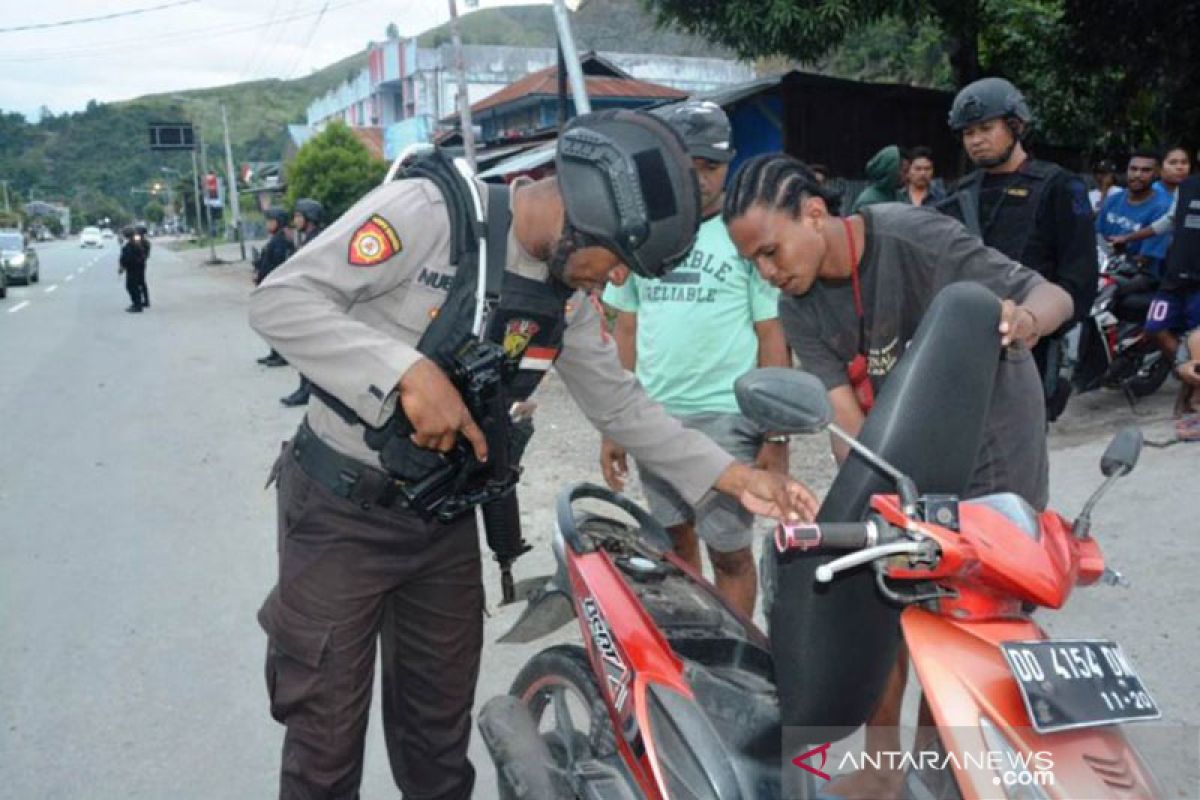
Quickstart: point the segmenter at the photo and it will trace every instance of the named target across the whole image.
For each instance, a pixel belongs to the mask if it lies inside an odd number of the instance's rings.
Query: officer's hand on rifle
[[[627,458],[626,451],[610,439],[602,438],[600,458],[602,473],[607,484],[613,491],[619,492],[623,490],[628,473]]]
[[[819,504],[807,487],[785,475],[752,468],[735,461],[718,479],[714,488],[737,498],[745,508],[755,514],[772,517],[782,522],[810,521],[815,518]]]
[[[406,371],[397,386],[402,407],[407,418],[415,430],[410,438],[419,447],[446,452],[452,449],[460,432],[471,444],[476,458],[481,462],[486,462],[488,453],[485,435],[472,417],[459,393],[441,369],[427,358],[422,358]]]

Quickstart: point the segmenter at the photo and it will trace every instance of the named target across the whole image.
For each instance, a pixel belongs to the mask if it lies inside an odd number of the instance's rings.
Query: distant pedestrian
[[[902,199],[912,205],[919,206],[936,203],[945,198],[945,190],[934,177],[934,165],[931,148],[918,146],[909,150],[909,168],[906,175],[905,188],[901,191]]]
[[[146,255],[145,250],[137,239],[135,230],[131,227],[126,227],[122,232],[125,239],[119,258],[119,274],[124,274],[126,278],[126,287],[132,303],[125,311],[138,314],[142,312],[148,295],[145,280]]]
[[[285,210],[272,208],[266,211],[266,228],[270,237],[255,265],[254,284],[258,285],[276,268],[286,261],[295,251],[295,246],[288,236],[288,218]],[[287,361],[273,348],[267,356],[258,359],[258,363],[271,367],[287,365]]]
[[[320,202],[309,198],[301,198],[296,201],[293,219],[295,230],[295,246],[297,250],[305,246],[323,231],[324,208]],[[286,407],[294,407],[306,405],[309,401],[311,393],[311,384],[305,376],[301,373],[300,384],[294,392],[279,401]]]
[[[871,182],[856,198],[851,208],[851,213],[857,212],[860,208],[875,204],[898,201],[905,171],[904,162],[900,148],[895,145],[889,145],[876,153],[866,165],[866,176]]]

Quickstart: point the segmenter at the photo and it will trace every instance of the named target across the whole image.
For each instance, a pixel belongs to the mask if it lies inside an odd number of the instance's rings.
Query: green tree
[[[952,89],[987,74],[1005,75],[1025,91],[1037,118],[1037,134],[1058,143],[1114,152],[1134,144],[1192,138],[1200,128],[1200,104],[1195,103],[1195,87],[1200,84],[1200,46],[1192,32],[1200,28],[1200,0],[1136,0],[1099,4],[1086,0],[737,0],[642,0],[662,24],[676,24],[750,58],[782,56],[853,78],[910,82]],[[947,64],[950,80],[946,81],[940,65]]]
[[[143,210],[143,215],[146,220],[157,225],[163,221],[165,214],[165,210],[162,204],[156,200],[151,200],[145,206]]]
[[[387,171],[387,163],[374,157],[344,123],[333,122],[301,147],[294,160],[286,169],[287,197],[288,206],[293,207],[297,199],[306,197],[318,200],[324,206],[328,222],[336,219],[361,197],[381,182]]]
[[[989,23],[992,6],[1000,4],[981,0],[792,0],[642,0],[662,25],[677,24],[686,30],[733,49],[743,58],[782,55],[804,62],[813,62],[850,37],[862,32],[869,25],[892,15],[912,25],[931,20],[940,28],[955,84],[961,85],[980,76],[979,51],[979,34]]]

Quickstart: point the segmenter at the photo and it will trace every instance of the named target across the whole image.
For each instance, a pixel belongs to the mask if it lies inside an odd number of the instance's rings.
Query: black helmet
[[[966,86],[955,96],[949,115],[949,126],[955,131],[961,131],[968,126],[993,119],[1012,117],[1027,125],[1032,121],[1032,114],[1021,92],[1010,82],[1002,78],[988,77],[974,82]]]
[[[287,226],[289,219],[286,211],[280,208],[269,208],[264,213],[264,217],[268,220],[275,220],[281,228]]]
[[[556,158],[558,184],[564,203],[568,225],[588,240],[615,253],[636,275],[657,278],[677,265],[691,249],[700,223],[700,199],[697,179],[682,139],[667,123],[647,112],[619,109],[580,115],[569,123],[558,140]]]
[[[322,223],[324,213],[324,209],[320,202],[310,198],[301,198],[296,201],[295,206],[295,212],[303,216],[311,224],[318,225]]]
[[[689,154],[694,158],[701,158],[720,163],[729,163],[736,154],[732,146],[732,131],[730,121],[721,106],[711,101],[688,101],[652,111],[668,122],[682,137]]]
[[[136,232],[134,226],[124,226],[121,231],[123,236],[127,239],[132,239]]]
[[[142,224],[137,224],[135,228],[136,233],[142,236],[148,235],[148,229],[146,225]]]

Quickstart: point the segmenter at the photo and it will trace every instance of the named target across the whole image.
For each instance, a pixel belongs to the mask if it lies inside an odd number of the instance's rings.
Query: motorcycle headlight
[[[1053,785],[1054,776],[1051,764],[1042,764],[1038,755],[1018,753],[999,729],[987,717],[980,717],[980,729],[991,756],[996,759],[993,783],[1002,788],[1007,800],[1051,800],[1043,789],[1042,785]]]

